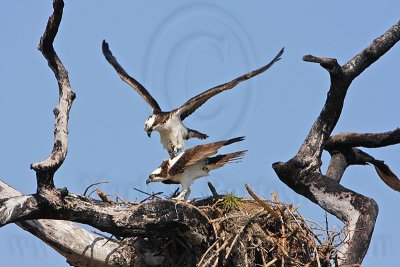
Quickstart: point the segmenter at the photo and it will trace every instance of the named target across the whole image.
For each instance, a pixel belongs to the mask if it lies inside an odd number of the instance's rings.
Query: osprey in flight
[[[150,174],[146,182],[147,185],[151,182],[161,182],[167,184],[181,184],[182,190],[180,194],[175,199],[180,200],[187,199],[191,191],[190,187],[194,180],[204,176],[208,176],[210,171],[219,168],[228,163],[236,162],[242,158],[246,151],[240,151],[224,155],[219,155],[212,157],[221,147],[244,140],[244,136],[231,139],[197,146],[188,149],[171,159],[164,160],[160,166]]]
[[[281,50],[270,63],[260,68],[245,74],[229,82],[219,85],[193,97],[187,101],[181,106],[173,110],[166,112],[161,110],[160,106],[143,85],[129,75],[120,65],[109,49],[109,45],[103,39],[102,50],[104,55],[108,62],[112,65],[119,75],[121,79],[129,85],[138,93],[139,93],[150,106],[152,110],[152,115],[145,121],[144,129],[149,137],[154,130],[160,132],[160,138],[164,148],[167,149],[171,159],[184,147],[184,140],[192,138],[206,139],[208,136],[195,130],[190,129],[183,125],[182,121],[212,97],[224,91],[232,88],[241,82],[249,79],[269,69],[275,62],[279,60],[285,49]]]

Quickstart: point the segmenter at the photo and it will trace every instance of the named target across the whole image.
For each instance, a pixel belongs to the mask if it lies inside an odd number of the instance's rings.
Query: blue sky
[[[323,105],[329,85],[329,74],[316,64],[302,62],[302,55],[310,54],[337,58],[342,65],[399,20],[400,1],[365,3],[361,1],[326,3],[319,1],[256,1],[249,3],[244,1],[95,1],[66,1],[63,20],[54,46],[69,72],[72,87],[77,95],[70,116],[69,155],[55,177],[56,187],[67,187],[71,192],[82,193],[88,185],[98,181],[109,181],[99,188],[111,194],[116,193],[129,200],[144,199],[133,187],[148,191],[174,192],[176,186],[157,184],[146,186],[145,181],[148,175],[167,156],[156,133],[149,139],[143,129],[144,120],[150,115],[150,108],[134,91],[121,81],[101,53],[101,41],[106,38],[112,51],[124,68],[150,91],[164,110],[175,108],[196,94],[266,64],[284,46],[285,52],[281,60],[265,73],[213,98],[184,122],[187,126],[208,134],[210,142],[245,135],[246,141],[225,148],[222,153],[248,149],[248,154],[240,164],[233,164],[211,173],[210,177],[194,182],[191,198],[209,195],[206,182],[211,181],[219,191],[248,196],[243,186],[246,182],[261,196],[269,199],[275,190],[282,201],[300,204],[300,211],[311,220],[324,222],[323,211],[285,186],[277,177],[271,167],[272,162],[288,160],[296,153]],[[0,178],[24,193],[34,193],[36,186],[35,173],[29,169],[31,163],[45,158],[51,151],[53,139],[53,110],[59,97],[55,77],[36,48],[52,10],[51,1],[6,1],[0,10],[0,91],[0,120],[2,127],[0,138]],[[353,82],[346,99],[342,115],[334,132],[380,132],[392,130],[399,126],[399,68],[400,48],[398,44]],[[400,218],[395,207],[400,200],[400,194],[391,190],[381,181],[371,166],[354,166],[346,170],[342,185],[375,199],[379,205],[380,211],[370,249],[363,266],[388,266],[396,262],[400,251],[398,222]],[[67,266],[64,259],[37,239],[12,224],[0,229],[0,266]],[[400,174],[400,145],[386,148],[365,150],[378,159],[385,160],[395,173]],[[201,144],[196,140],[189,140],[187,146]],[[324,169],[328,164],[329,157],[324,155]]]

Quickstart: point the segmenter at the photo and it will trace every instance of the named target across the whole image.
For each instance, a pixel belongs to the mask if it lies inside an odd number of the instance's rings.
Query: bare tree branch
[[[400,129],[398,128],[392,131],[381,133],[342,133],[332,136],[330,136],[324,148],[328,151],[345,147],[358,147],[375,148],[398,144],[400,143]]]
[[[331,153],[331,157],[326,174],[326,176],[327,176],[332,179],[339,183],[340,183],[345,171],[350,164],[349,164],[345,154],[340,152],[335,152],[337,153]]]
[[[336,74],[336,75],[340,75],[342,70],[336,59],[332,58],[318,57],[311,55],[307,55],[303,57],[303,60],[307,62],[320,63],[321,66],[330,72]]]
[[[355,78],[359,75],[367,68],[377,60],[388,51],[399,41],[400,37],[400,20],[381,36],[376,39],[366,48],[361,52],[354,57],[343,66],[342,67],[347,76],[351,79]]]
[[[176,202],[172,200],[162,200],[141,204],[119,205],[95,200],[74,194],[70,194],[64,197],[62,206],[54,206],[42,201],[40,197],[33,195],[21,196],[4,199],[0,202],[0,226],[10,223],[19,222],[23,220],[40,219],[48,219],[67,220],[87,224],[92,226],[102,231],[110,233],[116,236],[125,237],[129,237],[151,235],[164,235],[167,233],[177,235],[188,238],[188,242],[193,245],[202,247],[208,245],[207,237],[211,227],[205,214],[190,204],[183,202]]]
[[[54,0],[53,3],[54,12],[49,19],[44,33],[40,40],[39,46],[38,48],[46,59],[50,68],[52,69],[56,77],[59,87],[59,103],[54,110],[55,119],[54,142],[53,150],[47,159],[32,164],[31,168],[36,171],[38,189],[38,193],[44,193],[45,189],[54,189],[54,183],[53,178],[54,174],[64,161],[67,155],[68,143],[68,127],[69,111],[76,94],[71,89],[68,74],[61,61],[57,55],[53,47],[53,42],[56,36],[62,17],[64,2],[61,0]]]
[[[83,229],[74,225],[73,222],[49,220],[41,219],[43,220],[29,220],[16,223],[21,228],[39,238],[66,258],[68,262],[76,266],[113,266],[125,261],[129,264],[130,258],[123,252],[127,245],[123,243],[112,240],[106,243],[107,239],[97,234],[90,233]],[[0,180],[0,201],[6,198],[21,196],[22,194]]]
[[[346,94],[353,79],[385,53],[400,40],[400,23],[397,23],[383,35],[375,40],[365,49],[342,67],[338,65],[336,59],[316,57],[309,55],[302,58],[306,61],[318,63],[330,72],[331,84],[325,104],[319,116],[313,124],[309,133],[297,154],[286,163],[280,162],[273,163],[273,167],[279,178],[293,190],[314,202],[330,213],[334,215],[347,224],[349,234],[345,243],[340,250],[341,254],[340,265],[361,263],[368,249],[378,210],[378,206],[374,200],[361,195],[342,186],[338,182],[342,176],[347,166],[343,165],[334,172],[330,170],[328,174],[335,178],[322,175],[320,170],[322,150],[326,147],[327,141],[341,114]],[[337,155],[331,163],[344,161],[343,155]]]

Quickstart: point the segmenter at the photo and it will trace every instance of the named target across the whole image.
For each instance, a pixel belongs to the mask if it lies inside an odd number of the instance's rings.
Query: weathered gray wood
[[[354,147],[378,148],[381,147],[398,144],[400,143],[400,129],[398,128],[392,131],[381,133],[342,133],[332,136],[330,136],[324,148],[329,151],[336,149]]]
[[[118,266],[124,262],[128,265],[131,260],[131,256],[126,254],[126,248],[127,244],[113,240],[107,242],[107,238],[87,231],[79,227],[68,221],[61,221],[41,219],[42,220],[31,220],[16,222],[17,225],[40,239],[59,253],[70,263],[77,266]],[[20,196],[22,194],[0,180],[0,200]]]
[[[55,116],[54,137],[54,142],[53,149],[49,156],[45,160],[31,164],[31,169],[35,170],[36,172],[38,188],[37,189],[39,194],[57,194],[56,192],[52,191],[54,184],[53,178],[54,174],[62,164],[66,157],[68,149],[68,128],[69,112],[72,106],[72,103],[75,98],[75,93],[71,90],[71,86],[69,80],[68,73],[53,47],[53,42],[56,36],[62,18],[64,2],[60,0],[54,0],[53,3],[54,12],[49,19],[44,33],[40,40],[39,46],[38,48],[46,59],[50,68],[51,68],[54,73],[58,83],[59,89],[59,103],[53,111]]]
[[[338,65],[336,59],[319,57],[308,55],[302,59],[306,61],[318,63],[330,73],[331,83],[325,104],[320,114],[312,126],[309,133],[297,154],[287,162],[277,162],[273,164],[273,168],[281,180],[296,192],[306,197],[346,223],[349,234],[345,243],[340,250],[341,254],[340,265],[361,263],[368,249],[378,211],[378,206],[374,200],[361,195],[340,185],[339,182],[347,166],[352,163],[343,155],[338,154],[333,156],[328,173],[332,178],[322,175],[320,168],[322,151],[329,143],[328,139],[340,117],[347,91],[353,80],[367,68],[394,46],[400,40],[400,22],[394,25],[384,34],[375,40],[366,48],[343,66]],[[355,144],[364,144],[371,143],[371,136],[365,136],[343,135],[338,138],[332,138],[329,145],[336,146],[340,145],[340,141],[334,144],[334,139],[338,139]],[[384,137],[375,136],[380,146],[392,144],[384,141]],[[387,135],[396,136],[397,132],[385,134]],[[382,168],[389,173],[388,168]],[[336,163],[338,168],[333,170]]]

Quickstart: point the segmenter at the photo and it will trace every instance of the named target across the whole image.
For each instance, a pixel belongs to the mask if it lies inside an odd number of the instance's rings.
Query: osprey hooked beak
[[[154,175],[155,174],[150,174],[148,179],[146,181],[146,185],[147,185],[153,181]]]
[[[144,129],[146,132],[148,137],[152,137],[151,136],[153,129],[152,127],[147,127],[149,126],[145,125]]]

